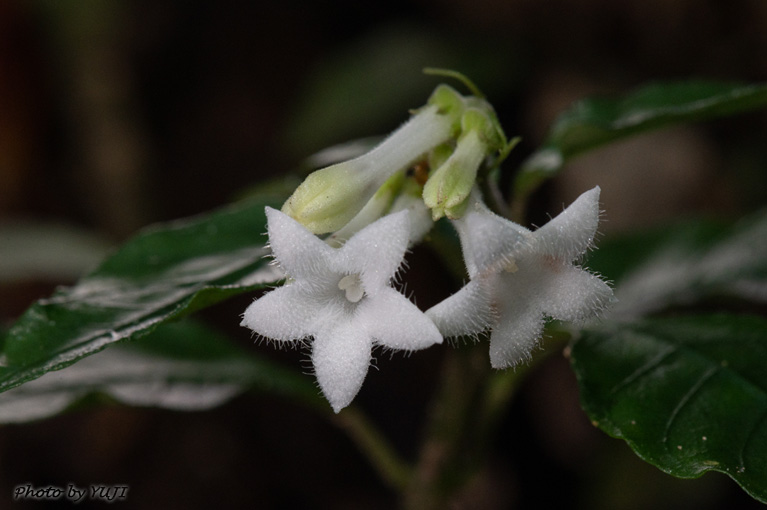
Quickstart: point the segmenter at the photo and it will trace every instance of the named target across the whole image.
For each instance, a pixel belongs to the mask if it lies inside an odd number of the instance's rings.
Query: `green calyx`
[[[427,102],[427,106],[436,105],[440,114],[446,116],[450,119],[452,132],[453,136],[457,136],[460,132],[461,128],[461,118],[466,106],[466,98],[451,87],[444,84],[439,84],[432,93]]]

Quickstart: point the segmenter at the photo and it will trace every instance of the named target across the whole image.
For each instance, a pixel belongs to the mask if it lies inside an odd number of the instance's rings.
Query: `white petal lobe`
[[[284,342],[304,338],[312,334],[311,324],[321,308],[320,304],[305,298],[306,292],[301,285],[290,284],[269,292],[249,305],[243,315],[241,326],[247,327],[262,336]]]
[[[361,306],[360,313],[364,313],[368,317],[369,331],[378,344],[390,348],[400,350],[419,350],[442,342],[442,336],[432,321],[412,303],[394,289],[386,288],[378,295],[376,300],[364,304],[365,308]]]
[[[599,218],[599,187],[581,195],[572,205],[543,227],[533,232],[491,212],[474,193],[468,211],[463,218],[453,222],[460,236],[466,266],[471,280],[464,288],[426,312],[445,337],[476,334],[491,330],[490,351],[491,365],[495,368],[507,368],[529,359],[532,351],[541,339],[546,318],[574,321],[582,321],[597,315],[612,301],[612,289],[598,277],[572,264],[593,244]]]
[[[332,255],[332,249],[320,240],[299,223],[282,212],[266,206],[267,224],[270,246],[276,261],[288,275],[294,278],[306,277],[310,278],[326,264],[326,260]]]
[[[498,320],[492,304],[493,282],[485,278],[478,278],[470,282],[457,292],[426,311],[426,315],[433,321],[443,336],[448,337],[454,337],[467,335],[474,336],[488,329]]]
[[[584,193],[574,202],[561,213],[535,232],[536,242],[540,244],[540,251],[553,256],[570,261],[584,254],[588,248],[592,246],[598,225],[599,217],[599,204],[600,188],[596,187]]]
[[[389,281],[394,275],[401,264],[406,251],[409,238],[409,226],[408,211],[404,210],[397,213],[386,216],[371,224],[360,231],[354,236],[339,250],[341,255],[338,261],[345,267],[352,267],[359,268],[364,288],[370,293],[374,293],[376,289],[388,286]]]
[[[348,405],[358,393],[366,376],[370,362],[372,345],[370,339],[366,337],[366,332],[357,328],[355,323],[348,323],[333,329],[324,330],[316,336],[312,348],[312,360],[318,383],[323,393],[336,413]]]
[[[421,349],[442,341],[442,337],[434,324],[410,301],[390,286],[392,278],[401,264],[410,238],[408,209],[386,216],[363,228],[339,248],[332,248],[282,212],[267,208],[268,231],[275,260],[285,271],[288,282],[282,287],[267,293],[248,307],[243,315],[242,325],[262,336],[279,342],[306,341],[313,337],[312,360],[319,385],[336,413],[350,403],[361,387],[369,366],[372,347],[377,344],[390,348],[409,351]]]

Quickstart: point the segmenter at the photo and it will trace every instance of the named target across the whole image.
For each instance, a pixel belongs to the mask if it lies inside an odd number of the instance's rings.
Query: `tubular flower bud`
[[[464,204],[475,184],[479,167],[489,154],[500,149],[505,144],[503,135],[499,131],[496,120],[483,108],[474,107],[466,109],[461,119],[461,128],[462,132],[452,153],[432,174],[424,187],[423,197],[426,204],[432,211],[432,216],[435,221],[443,216],[453,219],[461,217],[465,209]]]
[[[435,147],[455,136],[464,104],[462,96],[449,87],[442,85],[435,90],[426,106],[413,115],[410,119],[371,151],[356,158],[318,170],[308,176],[282,207],[282,211],[316,234],[338,231],[358,214],[383,184],[396,172],[408,167]]]

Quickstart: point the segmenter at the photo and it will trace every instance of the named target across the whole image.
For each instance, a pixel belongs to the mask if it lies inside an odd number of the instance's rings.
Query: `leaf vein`
[[[677,416],[682,410],[709,380],[721,370],[720,366],[710,367],[706,372],[704,372],[695,384],[691,386],[687,393],[682,397],[677,405],[671,413],[665,425],[662,443],[667,444],[669,432]]]
[[[746,436],[742,446],[739,453],[739,464],[741,470],[745,470],[745,452],[749,443],[750,443],[756,434],[756,432],[760,427],[767,419],[767,408],[764,408],[761,413],[760,417],[756,420],[754,425]]]
[[[654,370],[667,358],[673,354],[679,349],[674,345],[669,345],[660,351],[646,363],[638,368],[611,389],[610,394],[611,396],[621,391],[628,386],[641,377]]]

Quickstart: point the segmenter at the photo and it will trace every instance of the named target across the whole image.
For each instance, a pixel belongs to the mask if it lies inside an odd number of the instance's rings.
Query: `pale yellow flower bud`
[[[450,139],[458,129],[458,122],[463,104],[461,96],[447,86],[440,86],[435,90],[427,106],[420,110],[407,122],[371,151],[357,158],[321,169],[309,175],[282,207],[282,211],[316,234],[337,231],[355,217],[376,192],[395,172],[410,166],[432,149]]]

